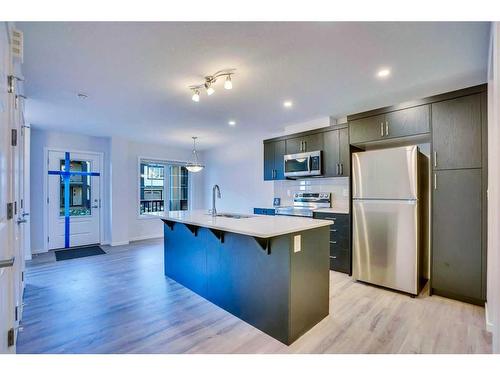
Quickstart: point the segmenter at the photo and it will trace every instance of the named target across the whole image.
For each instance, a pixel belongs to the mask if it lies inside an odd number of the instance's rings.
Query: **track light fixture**
[[[192,100],[199,103],[200,97],[200,90],[205,89],[207,94],[209,96],[215,93],[215,90],[213,86],[219,78],[225,77],[224,88],[228,90],[232,89],[233,85],[232,84],[231,76],[235,74],[235,69],[227,69],[216,72],[215,74],[211,75],[205,77],[205,82],[201,84],[197,85],[192,85],[188,88],[193,91]]]

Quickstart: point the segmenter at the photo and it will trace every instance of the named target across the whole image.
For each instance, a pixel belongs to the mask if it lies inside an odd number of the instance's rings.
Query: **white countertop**
[[[321,220],[301,217],[279,216],[252,215],[252,217],[239,219],[223,217],[213,217],[204,210],[195,210],[191,211],[174,211],[151,213],[146,214],[152,216],[171,221],[188,224],[235,233],[263,238],[268,238],[330,225],[334,223],[329,220]]]

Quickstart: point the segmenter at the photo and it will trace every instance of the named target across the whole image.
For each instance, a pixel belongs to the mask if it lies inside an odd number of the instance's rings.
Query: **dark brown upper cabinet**
[[[348,128],[342,128],[340,129],[327,131],[323,133],[324,138],[323,159],[323,173],[324,177],[334,177],[349,176],[350,163],[349,162],[350,158],[349,151],[349,139]]]
[[[286,140],[286,154],[293,154],[305,152],[316,151],[323,149],[323,133],[317,133],[315,134],[307,135],[298,137],[290,138]]]
[[[284,179],[284,166],[285,144],[285,140],[279,140],[275,141],[264,142],[264,180],[280,180]]]
[[[428,133],[430,126],[430,105],[422,105],[414,107],[399,110],[349,121],[350,139],[350,144],[359,144],[388,139],[404,137]]]
[[[481,121],[481,94],[475,94],[432,104],[432,119],[433,127],[432,131],[433,151],[433,168],[436,170],[466,168],[481,168],[482,165],[481,160],[482,155],[481,134],[482,130]]]
[[[385,115],[378,115],[354,120],[349,122],[350,140],[351,144],[355,144],[367,142],[382,139],[384,135],[384,127]]]

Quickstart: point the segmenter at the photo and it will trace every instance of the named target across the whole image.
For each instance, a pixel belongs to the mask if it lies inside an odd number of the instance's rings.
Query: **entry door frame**
[[[57,176],[49,176],[48,171],[48,163],[49,151],[62,152],[77,153],[84,153],[98,156],[100,165],[100,175],[99,192],[100,196],[99,213],[99,244],[102,245],[104,241],[104,218],[103,214],[104,190],[105,175],[104,170],[104,152],[99,152],[82,150],[72,149],[65,149],[49,147],[44,147],[44,169],[43,190],[43,197],[44,201],[43,206],[43,230],[44,236],[43,240],[44,244],[43,251],[48,253],[48,243],[47,239],[49,235],[48,233],[49,227],[49,215],[47,199],[48,195],[48,177],[55,178]]]

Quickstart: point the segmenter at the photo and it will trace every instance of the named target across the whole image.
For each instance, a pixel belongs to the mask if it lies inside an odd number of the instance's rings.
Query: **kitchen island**
[[[236,316],[280,341],[289,345],[329,314],[329,227],[332,221],[283,216],[239,215],[220,214],[214,217],[205,211],[174,211],[151,214],[164,221],[164,269],[165,275]]]

